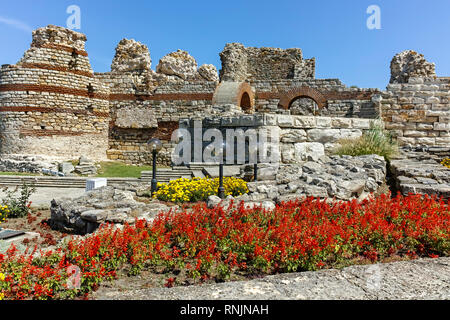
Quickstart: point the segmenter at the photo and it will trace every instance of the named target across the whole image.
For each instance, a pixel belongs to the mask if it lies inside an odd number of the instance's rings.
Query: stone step
[[[32,184],[37,187],[49,187],[72,188],[84,188],[86,185],[86,180],[93,178],[62,177],[28,176],[0,176],[0,186],[18,186],[24,183]],[[118,185],[128,183],[142,182],[142,180],[137,178],[107,178],[108,184],[113,185]]]

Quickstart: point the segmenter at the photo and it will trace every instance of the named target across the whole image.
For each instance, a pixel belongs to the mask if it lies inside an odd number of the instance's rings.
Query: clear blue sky
[[[162,56],[178,49],[186,50],[197,60],[198,64],[211,63],[220,68],[219,54],[227,42],[240,42],[247,46],[258,46],[288,48],[297,47],[302,49],[304,58],[316,57],[316,78],[338,78],[348,85],[384,89],[389,81],[389,65],[393,56],[400,51],[412,49],[424,54],[427,60],[436,63],[436,71],[439,76],[450,76],[450,0],[444,0],[326,0],[305,1],[297,0],[228,0],[224,1],[206,0],[163,1],[113,0],[77,0],[0,0],[1,5],[0,14],[0,64],[13,64],[17,62],[31,43],[31,30],[51,24],[65,26],[68,15],[65,11],[69,5],[78,5],[81,9],[81,32],[88,36],[87,49],[95,72],[109,71],[115,47],[122,38],[133,38],[144,43],[150,48],[153,70]],[[368,5],[379,5],[381,12],[381,30],[369,30],[366,26]]]

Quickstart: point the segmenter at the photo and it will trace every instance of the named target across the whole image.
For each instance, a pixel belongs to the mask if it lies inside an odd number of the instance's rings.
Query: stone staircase
[[[86,177],[66,177],[44,176],[0,176],[0,187],[11,186],[21,186],[23,183],[32,184],[36,187],[76,188],[85,188],[87,179],[93,179]],[[194,177],[202,178],[209,177],[218,177],[218,164],[198,163],[192,163],[187,166],[176,166],[172,168],[157,169],[157,182],[166,183],[181,178],[185,178],[190,179]],[[150,184],[152,179],[152,171],[141,171],[141,178],[106,178],[108,185],[122,185],[128,183],[143,183]],[[239,173],[239,166],[224,166],[224,176],[231,176]]]
[[[0,186],[4,187],[7,186],[18,186],[24,183],[31,184],[36,187],[61,188],[85,188],[87,178],[83,177],[61,177],[39,176],[0,176]],[[141,182],[141,179],[135,178],[108,178],[108,185],[120,185],[126,183],[137,183]]]
[[[170,169],[157,169],[156,177],[158,182],[165,183],[181,178],[185,178],[190,179],[196,176],[194,172],[190,169],[186,167],[178,166],[180,167],[174,167]],[[151,183],[153,171],[142,171],[141,174],[141,179],[140,177],[141,182]]]

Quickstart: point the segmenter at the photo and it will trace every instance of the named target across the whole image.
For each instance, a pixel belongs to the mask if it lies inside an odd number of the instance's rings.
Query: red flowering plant
[[[0,281],[0,290],[6,299],[67,299],[86,295],[100,285],[102,281],[116,278],[119,270],[127,269],[130,276],[154,268],[171,275],[166,279],[165,286],[171,287],[182,282],[173,277],[174,271],[184,270],[193,281],[225,280],[235,273],[247,275],[302,271],[350,265],[355,259],[364,259],[369,262],[396,256],[407,258],[447,256],[450,252],[450,215],[448,202],[426,196],[416,195],[391,197],[386,194],[371,200],[339,202],[332,202],[311,198],[284,203],[271,210],[259,208],[246,209],[244,205],[208,209],[203,203],[181,212],[162,213],[150,224],[142,220],[120,229],[107,224],[94,234],[82,239],[71,239],[60,250],[43,253],[20,253],[13,247],[4,255],[0,255],[0,273],[5,275],[5,280]],[[67,270],[72,266],[79,268],[79,287],[68,286],[73,276]]]

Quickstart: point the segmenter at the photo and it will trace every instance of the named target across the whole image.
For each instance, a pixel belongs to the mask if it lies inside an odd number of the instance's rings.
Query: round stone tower
[[[3,65],[0,70],[0,155],[14,154],[39,155],[57,159],[72,159],[83,155],[96,160],[105,159],[108,146],[109,108],[109,89],[98,80],[94,76],[85,47],[86,35],[60,27],[50,25],[34,31],[31,45],[17,65]]]

